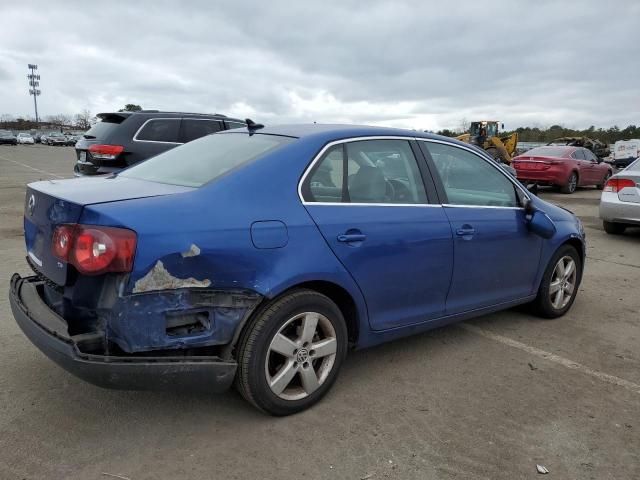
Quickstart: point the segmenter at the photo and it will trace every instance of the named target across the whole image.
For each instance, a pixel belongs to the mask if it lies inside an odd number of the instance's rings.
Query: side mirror
[[[504,130],[505,129],[504,124],[503,122],[501,125],[501,129]]]
[[[539,210],[534,209],[532,207],[532,212],[526,214],[527,220],[527,228],[533,233],[543,238],[548,239],[552,238],[556,232],[556,227],[552,220],[548,216],[547,214]]]

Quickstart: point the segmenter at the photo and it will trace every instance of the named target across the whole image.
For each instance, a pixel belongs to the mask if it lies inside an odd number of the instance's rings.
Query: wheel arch
[[[567,182],[572,173],[575,173],[577,177],[577,183],[579,183],[581,176],[578,168],[574,166],[570,169],[569,175],[567,178]]]
[[[558,246],[555,250],[554,253],[564,246],[567,245],[571,246],[577,250],[581,262],[580,269],[580,276],[578,280],[578,284],[580,284],[582,280],[584,272],[584,268],[586,255],[585,244],[580,238],[573,236],[567,238],[562,242]]]
[[[347,327],[348,337],[350,345],[355,345],[359,339],[361,318],[355,301],[351,295],[347,290],[335,283],[322,280],[305,282],[298,284],[284,292],[285,293],[295,289],[307,289],[315,291],[324,295],[331,299],[338,307],[342,313]]]
[[[239,325],[232,341],[224,350],[223,357],[228,358],[235,357],[237,345],[244,334],[253,325],[253,320],[274,302],[293,291],[305,289],[314,291],[324,295],[334,302],[340,310],[345,320],[348,335],[349,347],[355,347],[359,341],[362,330],[361,324],[368,321],[366,311],[366,306],[360,306],[352,294],[344,287],[334,282],[326,280],[306,280],[291,285],[271,296],[265,296],[261,302],[256,306],[248,317]]]

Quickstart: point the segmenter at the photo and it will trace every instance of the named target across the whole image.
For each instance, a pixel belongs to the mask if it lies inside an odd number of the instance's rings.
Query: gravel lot
[[[53,364],[28,342],[13,320],[6,292],[0,299],[0,479],[110,479],[103,472],[120,475],[132,480],[200,478],[240,479],[257,478],[300,479],[446,479],[450,478],[523,479],[537,477],[536,464],[545,465],[554,479],[640,479],[640,228],[621,237],[606,236],[597,217],[599,191],[585,188],[569,196],[544,191],[541,196],[570,208],[583,219],[589,239],[588,262],[579,295],[570,313],[558,320],[541,320],[516,310],[506,311],[350,355],[338,381],[326,399],[311,410],[292,417],[276,419],[260,414],[233,392],[214,397],[185,392],[163,393],[107,391],[80,381]],[[29,273],[24,257],[22,218],[25,184],[36,180],[71,176],[74,155],[72,147],[0,146],[0,284],[7,288],[12,272]]]

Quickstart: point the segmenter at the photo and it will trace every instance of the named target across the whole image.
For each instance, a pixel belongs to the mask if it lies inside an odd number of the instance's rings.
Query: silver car
[[[628,226],[640,226],[640,158],[638,158],[626,168],[612,176],[605,185],[601,198],[600,205],[600,217],[603,221],[603,226],[606,232],[610,234],[622,234]]]

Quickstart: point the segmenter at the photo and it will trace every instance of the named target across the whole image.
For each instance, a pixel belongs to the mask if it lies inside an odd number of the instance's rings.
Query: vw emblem
[[[33,214],[35,207],[36,202],[35,197],[33,194],[29,197],[27,208],[29,215],[33,215]]]
[[[302,349],[299,349],[296,355],[296,361],[299,363],[304,363],[308,361],[309,356],[308,351],[304,348],[300,348]]]

